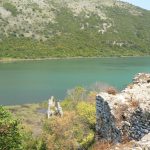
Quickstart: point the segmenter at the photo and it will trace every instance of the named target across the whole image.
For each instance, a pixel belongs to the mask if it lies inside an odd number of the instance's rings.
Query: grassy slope
[[[62,8],[55,13],[57,14],[56,21],[57,23],[52,24],[52,23],[48,24],[45,31],[45,36],[47,36],[50,29],[54,30],[53,31],[54,35],[46,41],[39,41],[29,38],[22,37],[18,38],[11,34],[9,37],[4,37],[0,45],[0,58],[36,58],[59,57],[72,57],[81,56],[85,57],[100,56],[125,56],[150,55],[150,25],[149,27],[150,21],[150,12],[145,10],[141,10],[144,16],[137,16],[131,15],[127,10],[118,7],[114,8],[106,7],[105,10],[108,15],[113,21],[113,28],[108,29],[106,33],[102,34],[98,33],[94,27],[98,22],[103,22],[97,15],[93,14],[88,18],[84,18],[85,13],[81,13],[78,17],[75,17],[69,9]],[[86,24],[84,23],[88,22],[89,26],[83,30],[80,30],[80,23]],[[124,43],[122,46],[112,45],[113,41]],[[59,30],[60,34],[56,34]]]

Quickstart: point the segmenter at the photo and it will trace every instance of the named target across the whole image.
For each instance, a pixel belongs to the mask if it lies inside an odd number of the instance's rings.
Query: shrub
[[[48,120],[45,122],[44,129],[45,129],[44,138],[46,142],[47,148],[50,149],[56,150],[61,149],[69,150],[72,149],[77,149],[77,136],[78,138],[83,134],[82,132],[83,126],[82,128],[80,124],[78,124],[77,118],[75,114],[75,112],[65,112],[63,117],[54,117],[50,119],[52,120]]]
[[[0,149],[4,150],[15,149],[22,149],[22,136],[20,130],[20,126],[18,120],[17,120],[14,118],[12,116],[8,111],[1,106],[0,107]]]
[[[137,108],[139,105],[139,101],[138,101],[134,99],[132,99],[130,104],[131,106],[132,107]]]
[[[119,126],[121,126],[121,123],[122,121],[128,119],[126,117],[128,116],[125,115],[125,111],[126,113],[129,107],[127,104],[118,104],[117,108],[115,110],[115,114],[116,124]]]
[[[62,107],[64,111],[66,111],[64,110],[70,111],[74,110],[76,104],[71,100],[70,99],[66,99],[62,101],[61,104]]]
[[[84,138],[80,144],[83,149],[87,149],[93,144],[94,140],[94,132],[91,131],[87,136],[87,137]]]
[[[26,150],[47,150],[46,144],[45,143],[42,138],[43,137],[39,138],[33,138],[32,134],[27,133],[29,134],[25,133],[25,137],[23,145],[23,149]]]
[[[82,120],[83,121],[92,127],[94,127],[96,122],[96,117],[95,119],[96,112],[95,105],[90,104],[86,102],[80,102],[79,104],[78,102],[77,108],[77,112],[81,118]]]
[[[117,90],[113,87],[110,87],[106,89],[106,92],[109,94],[116,95],[117,94]]]
[[[73,88],[75,89],[68,90],[67,95],[68,93],[68,99],[73,100],[75,102],[77,102],[81,100],[85,100],[86,98],[86,90],[82,87],[78,86],[80,87]]]
[[[88,115],[88,112],[93,114],[92,111],[88,110],[84,113],[82,112],[87,110],[81,110],[81,114],[80,112],[80,108],[77,113],[77,111],[65,111],[63,117],[58,117],[54,116],[49,120],[45,120],[44,127],[44,135],[43,133],[44,140],[46,144],[47,149],[59,150],[62,149],[68,150],[72,149],[76,149],[80,148],[87,149],[93,142],[94,136],[94,132],[95,133],[92,127],[90,126],[95,124],[95,122],[94,118],[90,117],[90,115]],[[89,110],[90,108],[90,104],[86,106],[88,106]],[[81,118],[85,116],[88,117],[86,118]],[[87,118],[89,117],[89,121]],[[83,108],[85,106],[84,104]],[[81,101],[80,104],[82,103]],[[82,105],[77,105],[80,106]]]

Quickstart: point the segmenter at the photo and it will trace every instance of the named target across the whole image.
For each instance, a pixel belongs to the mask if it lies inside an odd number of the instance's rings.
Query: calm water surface
[[[20,104],[37,102],[48,99],[52,95],[56,96],[56,98],[61,99],[65,97],[67,90],[75,87],[76,86],[83,86],[87,87],[97,82],[107,83],[116,87],[120,89],[124,88],[128,83],[130,83],[134,75],[139,72],[150,72],[150,57],[139,57],[135,58],[92,58],[59,60],[32,61],[21,62],[9,63],[0,63],[0,105]]]

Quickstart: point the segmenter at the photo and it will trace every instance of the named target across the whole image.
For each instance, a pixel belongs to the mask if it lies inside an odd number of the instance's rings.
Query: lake
[[[70,59],[47,60],[39,61],[27,61],[8,63],[0,63],[0,105],[9,105],[39,102],[43,100],[47,100],[52,95],[61,100],[66,96],[67,90],[79,86],[89,87],[93,84],[97,82],[104,83],[114,86],[120,90],[124,88],[128,84],[132,81],[133,76],[137,73],[142,72],[150,72],[150,57],[127,57],[123,58],[92,58]]]

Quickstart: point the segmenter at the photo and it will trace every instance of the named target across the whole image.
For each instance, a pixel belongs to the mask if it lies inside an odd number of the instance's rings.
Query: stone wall
[[[115,143],[120,141],[121,139],[121,133],[117,128],[115,125],[115,119],[113,115],[111,113],[110,108],[108,104],[102,97],[98,95],[96,98],[96,116],[97,122],[96,122],[97,140],[106,141],[113,142],[111,141],[115,142]]]

